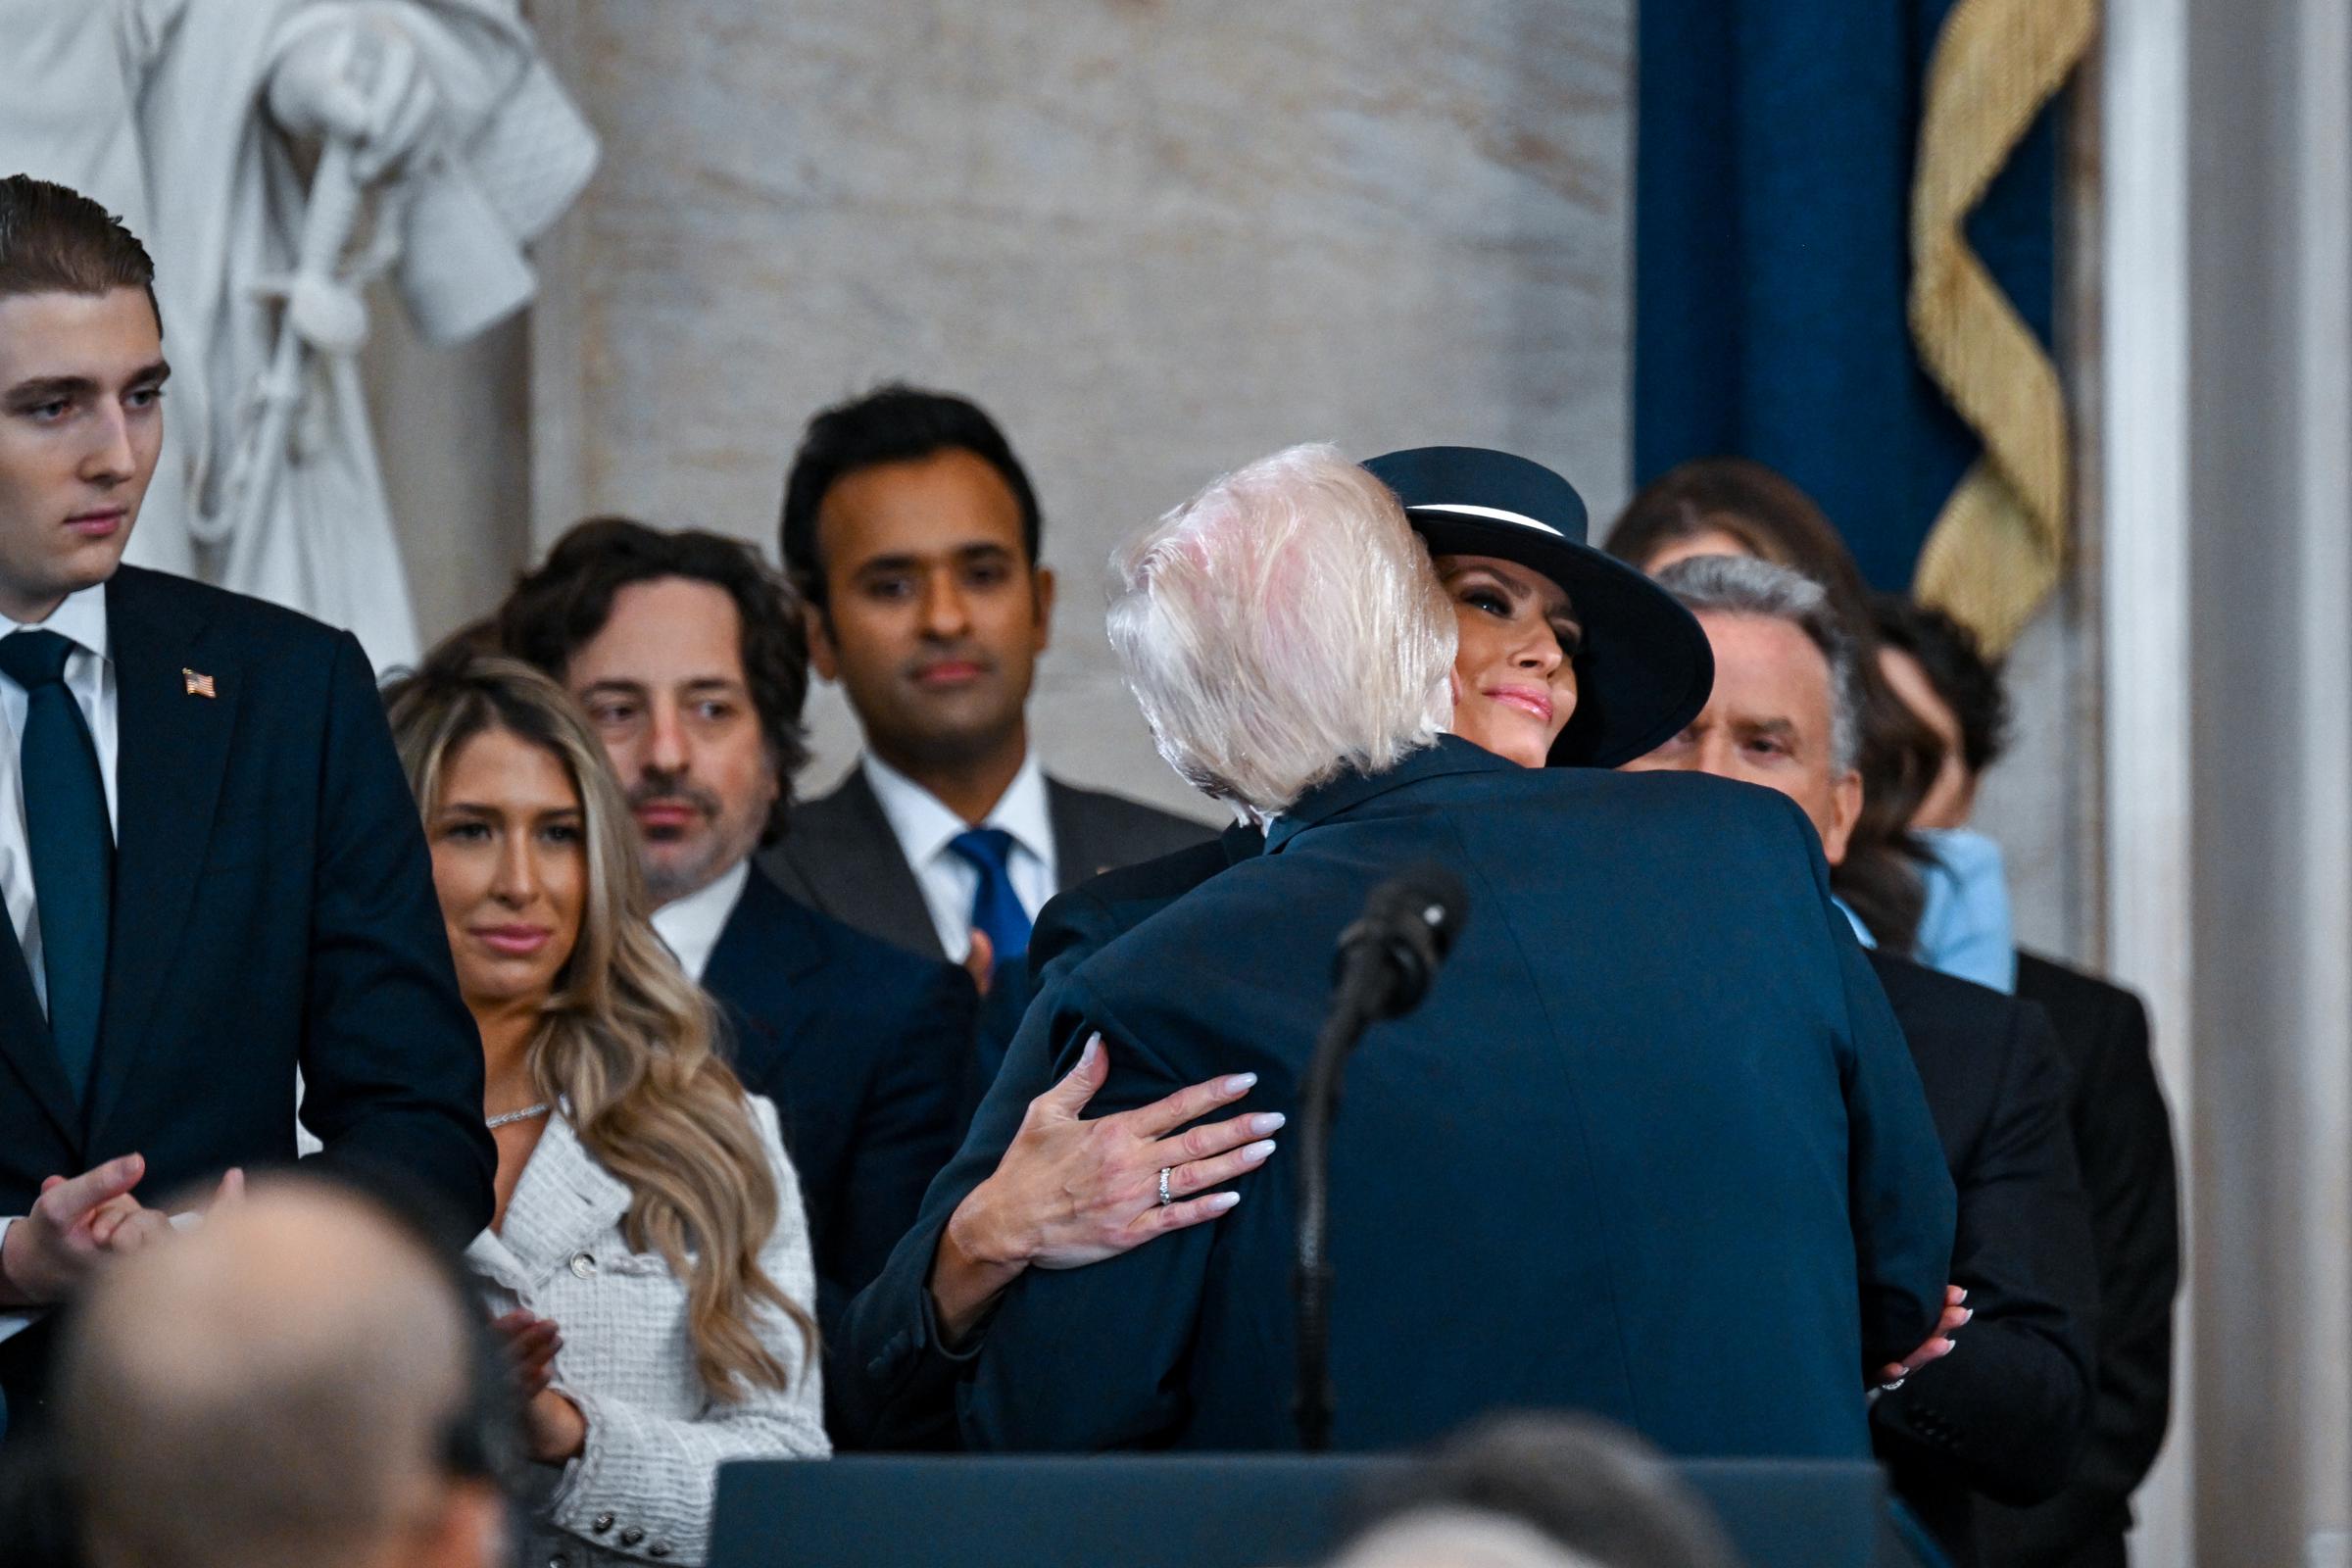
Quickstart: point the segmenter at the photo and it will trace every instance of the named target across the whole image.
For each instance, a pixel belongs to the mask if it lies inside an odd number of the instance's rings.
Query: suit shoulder
[[[1963,1042],[1972,1053],[1984,1054],[2034,1032],[2041,1010],[2032,1003],[1881,951],[1872,951],[1868,960],[1908,1039],[1946,1038]]]
[[[2021,949],[2018,953],[2017,995],[2039,1003],[2055,1015],[2062,1009],[2072,1014],[2100,1014],[2112,1024],[2134,1020],[2144,1033],[2146,1013],[2142,1001],[2133,991],[2073,966]]]
[[[1048,776],[1050,806],[1054,815],[1090,840],[1116,847],[1118,859],[1123,863],[1150,858],[1216,838],[1217,829],[1207,823],[1110,792],[1084,788]]]
[[[762,942],[774,945],[778,951],[808,955],[830,969],[836,984],[852,983],[874,989],[880,999],[913,1001],[917,991],[965,977],[959,966],[909,951],[870,935],[796,900],[760,864],[755,863],[744,906],[745,917],[758,921]]]
[[[183,615],[201,620],[210,634],[230,636],[270,650],[327,658],[346,633],[305,613],[261,599],[184,577],[126,565],[118,569],[115,581],[135,607],[147,603],[167,604]]]

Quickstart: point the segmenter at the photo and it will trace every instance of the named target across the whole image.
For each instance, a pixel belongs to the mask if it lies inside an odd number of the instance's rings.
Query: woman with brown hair
[[[771,1103],[748,1094],[714,1049],[715,1014],[651,928],[629,813],[598,741],[562,688],[521,662],[455,646],[386,692],[392,731],[422,813],[450,947],[486,1054],[485,1119],[499,1148],[495,1217],[468,1252],[523,1368],[528,1447],[546,1482],[535,1560],[700,1562],[705,1556],[717,1465],[728,1458],[827,1454],[812,1317],[813,1277],[802,1200]]]
[[[1844,542],[1808,495],[1771,467],[1740,458],[1709,458],[1681,464],[1638,492],[1612,529],[1605,547],[1610,554],[1653,575],[1685,558],[1709,555],[1750,556],[1796,571],[1823,586],[1838,618],[1860,646],[1862,805],[1844,860],[1832,876],[1835,887],[1881,945],[1905,956],[1915,949],[1927,897],[1921,870],[1927,853],[1910,832],[1912,820],[1941,762],[1940,742],[1892,690],[1881,672],[1868,589]]]

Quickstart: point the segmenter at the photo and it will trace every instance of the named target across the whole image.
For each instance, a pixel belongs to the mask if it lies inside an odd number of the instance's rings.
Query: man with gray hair
[[[1960,1352],[1922,1368],[1872,1405],[1871,1437],[1896,1490],[1957,1563],[1974,1562],[1973,1494],[2024,1505],[2051,1496],[2066,1483],[2089,1428],[2096,1289],[2088,1212],[2066,1121],[2067,1075],[2041,1008],[1873,949],[1870,959],[1915,1060],[1957,1194],[1959,1225],[1949,1274],[1975,1315]],[[1717,679],[1705,710],[1677,738],[1631,768],[1702,772],[1761,784],[1792,799],[1811,821],[1833,865],[1840,858],[1863,798],[1855,763],[1856,648],[1815,582],[1751,557],[1704,557],[1667,567],[1659,581],[1697,616],[1713,647]]]
[[[489,1568],[506,1560],[505,1501],[493,1474],[503,1432],[457,1275],[409,1230],[371,1202],[316,1179],[287,1177],[236,1204],[218,1205],[196,1234],[124,1259],[86,1296],[63,1350],[54,1440],[90,1568]]]
[[[1322,1015],[1333,944],[1375,885],[1405,864],[1436,861],[1470,888],[1472,910],[1419,1010],[1374,1030],[1350,1063],[1331,1158],[1333,1446],[1368,1449],[1424,1442],[1500,1406],[1583,1408],[1629,1426],[1673,1454],[1866,1454],[1865,1376],[1914,1350],[1939,1322],[1952,1202],[1915,1073],[1828,887],[1813,836],[1785,801],[1712,781],[1521,767],[1447,734],[1454,618],[1393,493],[1328,447],[1281,452],[1216,482],[1117,555],[1109,630],[1163,757],[1195,786],[1267,825],[1267,853],[1215,876],[1070,970],[1026,1018],[1066,1068],[1099,1030],[1113,1065],[1096,1106],[1121,1110],[1217,1071],[1250,1073],[1249,1110],[1293,1112]],[[1279,1447],[1292,1445],[1292,1167],[1270,1161],[1224,1219],[1081,1270],[1024,1274],[1004,1295],[960,1396],[966,1442],[994,1448]]]

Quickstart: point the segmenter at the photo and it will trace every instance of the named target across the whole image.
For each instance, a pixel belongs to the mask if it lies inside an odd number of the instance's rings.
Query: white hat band
[[[1556,537],[1565,538],[1559,530],[1530,516],[1498,509],[1469,504],[1449,504],[1416,503],[1407,510],[1414,512],[1438,512],[1470,515],[1504,522],[1536,529]]]

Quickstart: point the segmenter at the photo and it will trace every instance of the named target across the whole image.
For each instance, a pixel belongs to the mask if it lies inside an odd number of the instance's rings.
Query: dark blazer
[[[784,890],[807,906],[896,946],[934,957],[945,958],[923,893],[861,768],[855,768],[831,794],[794,808],[789,833],[761,861]],[[1113,794],[1081,789],[1048,777],[1049,814],[1055,840],[1056,892],[1064,892],[1108,869],[1148,859],[1213,837],[1215,828]]]
[[[726,1007],[735,1026],[735,1063],[748,1088],[773,1100],[808,1206],[821,1328],[830,1340],[843,1304],[871,1279],[913,1218],[924,1189],[956,1147],[976,995],[962,968],[903,952],[796,904],[755,865],[705,967],[704,987]]]
[[[2065,1116],[2068,1077],[2040,1007],[1876,952],[1871,961],[1912,1053],[1958,1197],[1958,1224],[1950,1280],[1966,1289],[1974,1319],[1960,1332],[1954,1353],[1923,1369],[1872,1404],[1873,1445],[1889,1469],[1891,1485],[1959,1564],[1975,1561],[1972,1492],[2021,1504],[2049,1497],[2067,1481],[2089,1428],[2097,1300],[2089,1219]]]
[[[1951,1253],[1952,1194],[1914,1068],[1827,883],[1814,833],[1792,805],[1773,793],[1703,776],[1524,769],[1449,736],[1375,778],[1350,775],[1314,790],[1274,826],[1265,855],[1220,873],[1067,973],[1022,1025],[1049,1034],[1061,1066],[1098,1026],[1112,1046],[1100,1111],[1127,1109],[1219,1071],[1257,1071],[1249,1108],[1297,1110],[1297,1088],[1324,1008],[1333,943],[1377,882],[1402,864],[1434,859],[1464,877],[1473,906],[1452,956],[1416,1014],[1374,1029],[1351,1062],[1332,1152],[1336,1446],[1370,1449],[1424,1442],[1498,1406],[1581,1407],[1631,1426],[1673,1453],[1857,1455],[1867,1451],[1864,1370],[1915,1348],[1936,1317]],[[1005,1293],[958,1396],[963,1437],[983,1448],[1290,1446],[1292,1162],[1257,1171],[1232,1214],[1083,1270],[1028,1272]],[[1754,1342],[1768,1352],[1729,1358],[1699,1348]]]
[[[2067,1111],[2089,1200],[2101,1302],[2096,1334],[2097,1367],[2091,1437],[2073,1478],[2058,1495],[2032,1508],[1979,1507],[1979,1535],[1984,1562],[2026,1568],[2122,1568],[2131,1521],[2130,1497],[2157,1456],[2168,1423],[2174,1300],[2180,1282],[2180,1221],[2171,1123],[2152,1063],[2147,1013],[2132,993],[2054,961],[2020,953],[2017,994],[2046,1009],[2071,1075]]]
[[[997,1167],[1020,1126],[1029,1102],[1053,1084],[1054,1054],[1045,1030],[1016,1034],[1012,1050],[979,1104],[959,1149],[924,1194],[919,1214],[881,1271],[846,1307],[835,1335],[829,1378],[830,1429],[837,1446],[897,1449],[954,1448],[960,1446],[955,1425],[954,1384],[971,1361],[977,1342],[952,1350],[941,1343],[928,1284],[938,1243],[954,1211]],[[1107,872],[1051,900],[1039,913],[1029,947],[1030,982],[1041,992],[1051,989],[1068,967],[1224,868],[1258,855],[1264,836],[1254,827],[1236,826],[1220,836],[1138,864]]]
[[[450,1229],[470,1237],[491,1215],[495,1150],[482,1124],[483,1066],[478,1035],[458,990],[416,808],[394,752],[368,665],[354,638],[279,608],[163,574],[122,567],[105,594],[119,701],[117,852],[107,991],[88,1102],[75,1105],[11,926],[0,920],[0,1213],[24,1214],[46,1175],[74,1173],[132,1151],[148,1161],[139,1196],[151,1202],[217,1178],[223,1169],[293,1159],[297,1067],[305,1084],[303,1117],[334,1165],[437,1196]],[[44,1367],[46,1332],[38,1327],[0,1346],[0,1387],[22,1421]],[[212,697],[190,692],[189,672],[212,677]]]

